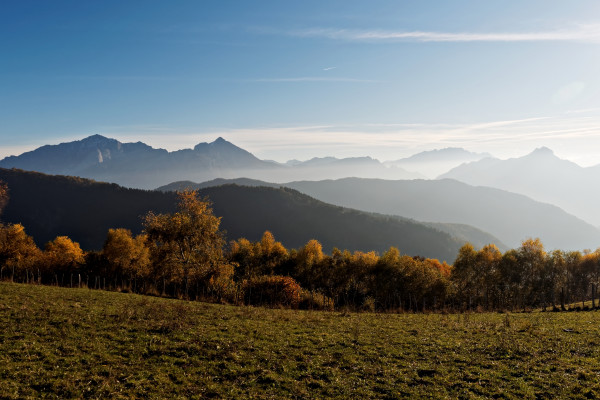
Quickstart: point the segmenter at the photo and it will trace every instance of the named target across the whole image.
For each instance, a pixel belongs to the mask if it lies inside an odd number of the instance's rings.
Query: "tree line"
[[[257,243],[240,238],[227,244],[220,226],[220,218],[214,216],[208,199],[200,199],[194,190],[178,193],[179,203],[176,212],[161,214],[148,213],[144,218],[144,232],[135,236],[127,229],[109,229],[102,251],[84,251],[68,237],[60,236],[39,249],[20,224],[0,224],[0,279],[32,283],[114,290],[236,304],[248,304],[313,309],[340,309],[390,311],[464,310],[471,309],[499,310],[503,309],[518,310],[536,307],[564,309],[572,302],[592,299],[594,308],[600,274],[600,252],[546,252],[538,239],[525,240],[519,248],[501,253],[493,244],[476,251],[469,243],[463,246],[452,266],[434,259],[404,255],[394,246],[382,254],[334,249],[331,254],[325,254],[318,240],[311,240],[298,249],[286,249],[268,230]],[[6,185],[0,185],[0,212],[8,196]]]

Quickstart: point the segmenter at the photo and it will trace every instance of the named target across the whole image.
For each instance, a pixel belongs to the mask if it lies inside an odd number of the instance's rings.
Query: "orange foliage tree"
[[[176,285],[183,285],[185,289],[185,296],[189,296],[189,288],[195,286],[196,292],[210,289],[209,283],[214,276],[227,277],[231,278],[231,268],[225,265],[223,254],[224,239],[220,227],[220,218],[214,216],[208,200],[199,199],[196,191],[185,191],[179,193],[178,212],[171,214],[155,214],[151,212],[145,217],[144,225],[152,255],[155,277]]]
[[[102,253],[111,267],[112,273],[123,276],[129,280],[133,280],[135,287],[138,279],[145,280],[150,278],[150,249],[146,246],[147,236],[143,234],[133,237],[130,230],[120,228],[118,229],[111,229],[108,231],[107,238],[103,247]]]
[[[84,252],[80,247],[79,243],[73,241],[66,236],[58,236],[52,241],[48,242],[45,246],[42,256],[42,264],[47,274],[54,275],[57,284],[59,273],[61,277],[61,284],[65,284],[64,279],[66,274],[70,274],[69,281],[73,286],[73,275],[79,272],[80,267],[84,264]]]
[[[8,201],[8,188],[6,184],[4,182],[0,181],[0,214],[1,214]]]
[[[6,270],[10,271],[12,280],[26,273],[26,280],[29,281],[29,274],[37,274],[39,279],[40,273],[34,267],[40,258],[41,252],[34,242],[32,238],[26,234],[23,226],[19,224],[14,224],[8,225],[0,224],[0,280],[3,277]]]

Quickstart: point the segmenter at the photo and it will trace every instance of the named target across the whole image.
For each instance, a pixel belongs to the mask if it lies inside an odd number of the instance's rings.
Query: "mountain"
[[[452,179],[434,180],[391,180],[348,178],[336,180],[310,181],[300,181],[276,184],[241,178],[230,180],[217,180],[196,184],[189,182],[178,182],[159,188],[159,190],[182,190],[188,188],[200,188],[226,183],[278,187],[282,186],[292,188],[325,202],[354,209],[391,215],[398,215],[427,223],[433,223],[435,228],[449,233],[453,236],[470,242],[478,247],[492,242],[500,246],[518,247],[523,239],[539,237],[548,248],[571,249],[594,249],[600,245],[600,230],[595,227],[555,206],[539,202],[525,196],[493,188],[472,186]]]
[[[531,237],[539,237],[548,248],[574,249],[595,248],[600,245],[600,230],[555,206],[535,201],[525,196],[493,188],[473,186],[450,179],[434,180],[391,181],[372,179],[351,179],[347,179],[313,182],[307,181],[290,183],[286,185],[325,202],[372,212],[399,215],[421,221],[459,223],[470,225],[498,237],[502,242],[511,247],[517,247],[522,240]]]
[[[292,165],[298,167],[311,167],[327,165],[327,166],[338,165],[356,165],[375,166],[379,166],[380,162],[370,157],[351,157],[347,158],[339,159],[335,157],[315,157],[311,159],[306,161],[291,160],[285,164]]]
[[[480,248],[491,243],[495,243],[502,251],[509,248],[498,238],[488,233],[469,225],[457,223],[444,223],[428,222],[424,224],[439,231],[447,233],[453,237],[464,243],[468,242],[472,243],[475,247]],[[159,191],[182,191],[188,189],[196,190],[216,186],[227,184],[232,184],[248,186],[259,186],[276,188],[289,186],[292,187],[296,185],[295,182],[284,184],[278,184],[245,178],[240,178],[236,179],[217,179],[201,183],[195,183],[188,181],[175,182],[158,188]]]
[[[204,188],[232,184],[243,186],[254,186],[252,187],[260,186],[276,188],[284,186],[284,184],[273,183],[254,179],[246,178],[226,179],[222,178],[213,179],[213,180],[197,183],[190,181],[179,181],[158,187],[156,190],[164,192],[177,191],[182,191],[187,189],[194,190],[202,189]]]
[[[474,153],[461,148],[444,148],[421,152],[410,157],[383,163],[387,166],[392,167],[399,167],[409,171],[413,171],[423,174],[427,178],[434,178],[443,173],[464,163],[476,161],[491,156],[487,153]]]
[[[550,149],[542,147],[523,157],[504,160],[489,158],[459,166],[440,176],[440,178],[452,178],[473,185],[488,186],[526,195],[536,200],[557,205],[568,212],[595,225],[600,227],[600,212],[598,211],[597,200],[600,196],[600,188],[597,184],[600,180],[600,166],[584,168],[572,162],[558,158]]]
[[[327,204],[288,188],[277,188],[225,185],[203,188],[199,193],[210,198],[216,216],[222,216],[222,226],[227,232],[228,240],[244,237],[254,241],[259,240],[264,230],[270,230],[287,248],[297,248],[314,238],[321,242],[325,250],[329,252],[335,247],[342,249],[383,252],[391,246],[398,247],[403,253],[431,257],[452,262],[463,242],[438,229],[407,219],[364,212]],[[8,184],[10,198],[2,216],[4,222],[21,223],[40,245],[59,235],[67,235],[87,249],[101,249],[109,228],[127,228],[138,234],[142,229],[141,217],[149,211],[158,213],[174,211],[176,200],[175,193],[122,188],[115,184],[102,183],[80,178],[48,175],[35,172],[0,168],[0,179]]]
[[[318,158],[302,162],[283,164],[259,159],[250,153],[221,138],[211,143],[200,143],[193,148],[169,152],[163,149],[155,149],[143,143],[122,143],[116,140],[99,135],[93,135],[82,140],[54,145],[47,145],[18,156],[9,156],[0,161],[0,168],[15,168],[52,174],[69,175],[116,183],[128,187],[148,189],[180,180],[204,181],[216,178],[236,178],[241,176],[277,182],[305,179],[324,178],[334,179],[347,176],[410,179],[422,177],[418,174],[408,172],[399,167],[389,168],[376,160],[366,157],[338,159],[333,157]]]
[[[305,161],[292,160],[279,165],[286,168],[270,171],[267,173],[257,173],[245,171],[240,171],[239,176],[244,176],[260,180],[274,182],[283,182],[295,180],[336,179],[350,176],[357,177],[371,178],[374,177],[392,179],[420,179],[425,177],[417,172],[411,172],[397,166],[389,166],[384,164],[377,160],[370,157],[350,157],[346,158],[326,157],[316,157]]]
[[[0,161],[0,168],[16,168],[53,174],[70,175],[117,183],[130,187],[147,188],[157,187],[156,183],[165,184],[184,177],[195,180],[205,180],[220,176],[236,176],[235,171],[242,169],[251,170],[279,168],[272,163],[264,162],[255,157],[250,153],[221,138],[211,143],[200,143],[193,148],[171,152],[161,149],[155,149],[143,143],[124,143],[99,135],[93,135],[82,140],[54,145],[47,145],[21,155],[7,157]]]

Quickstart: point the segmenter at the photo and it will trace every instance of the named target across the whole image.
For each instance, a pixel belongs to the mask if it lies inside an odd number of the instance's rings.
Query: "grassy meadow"
[[[101,291],[6,283],[0,283],[0,399],[41,398],[408,398],[600,398],[600,313],[594,311],[554,313],[388,314],[300,311],[219,305]]]

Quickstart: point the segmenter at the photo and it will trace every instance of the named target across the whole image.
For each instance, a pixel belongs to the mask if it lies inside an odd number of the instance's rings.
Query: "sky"
[[[554,150],[557,155],[585,166],[600,164],[600,3],[596,1],[511,0],[469,1],[369,1],[227,1],[126,1],[1,0],[0,5],[0,157],[19,154],[46,144],[54,144],[99,134],[126,142],[137,141],[174,151],[222,137],[264,159],[281,161],[326,156],[370,156],[384,161],[398,159],[425,150],[456,146],[505,158],[522,156],[543,145]]]

